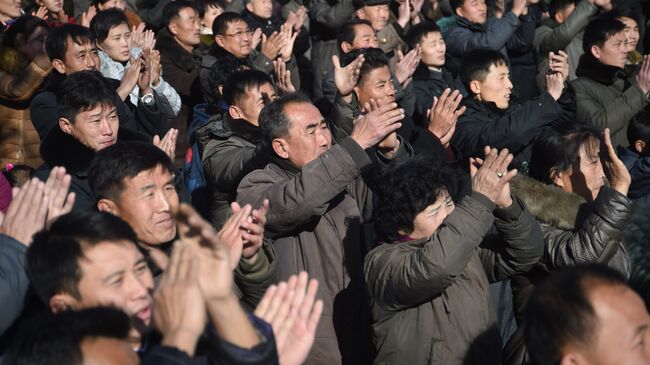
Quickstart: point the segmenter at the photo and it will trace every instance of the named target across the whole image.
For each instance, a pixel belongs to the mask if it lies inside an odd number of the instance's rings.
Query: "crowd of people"
[[[650,364],[650,214],[650,56],[644,55],[646,7],[637,0],[121,0],[0,0],[0,363],[9,365],[156,364],[451,364],[564,365],[609,364]]]

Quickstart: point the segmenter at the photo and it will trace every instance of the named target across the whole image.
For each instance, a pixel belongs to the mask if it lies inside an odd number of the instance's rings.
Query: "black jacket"
[[[140,104],[136,107],[131,104],[127,104],[115,93],[115,105],[121,128],[126,128],[146,134],[151,136],[156,135],[163,136],[169,129],[169,123],[163,113],[156,107],[151,107]],[[48,78],[45,85],[44,90],[37,94],[32,101],[30,108],[32,122],[38,133],[41,140],[43,141],[54,127],[58,125],[59,116],[57,98],[57,90],[59,90],[66,76],[53,71]],[[119,81],[110,79],[106,79],[108,86],[115,90],[119,85]]]
[[[420,63],[413,75],[413,85],[415,97],[415,107],[414,116],[415,120],[426,120],[427,116],[427,110],[431,108],[434,97],[439,97],[446,88],[453,90],[459,90],[466,97],[466,92],[463,86],[454,80],[453,75],[444,67],[441,72],[431,70],[425,65]]]
[[[278,16],[274,16],[270,19],[263,19],[248,11],[249,10],[243,10],[242,15],[251,29],[256,30],[254,29],[260,28],[263,34],[268,37],[274,32],[279,31],[283,21],[278,14]],[[310,40],[309,31],[303,26],[300,31],[300,32],[295,41],[293,50],[293,54],[297,56],[304,54],[310,47]]]
[[[565,92],[557,102],[546,92],[538,97],[520,104],[511,103],[507,110],[500,109],[492,102],[480,101],[474,98],[464,99],[463,103],[467,108],[463,115],[459,118],[454,135],[451,142],[465,161],[471,157],[483,157],[483,147],[487,145],[500,149],[507,148],[515,157],[512,164],[513,167],[519,168],[522,163],[529,161],[533,142],[540,132],[546,127],[556,123],[571,122],[574,114],[573,99],[571,92]]]
[[[72,136],[65,133],[58,127],[52,129],[41,145],[40,151],[44,164],[37,169],[36,176],[43,181],[46,181],[52,169],[57,166],[62,166],[66,168],[66,172],[72,176],[70,188],[70,192],[76,192],[76,197],[73,209],[94,209],[95,205],[95,198],[88,183],[88,169],[92,160],[95,155],[95,151],[84,145]],[[150,142],[149,138],[142,134],[120,127],[118,137],[118,143],[124,141],[145,141]]]

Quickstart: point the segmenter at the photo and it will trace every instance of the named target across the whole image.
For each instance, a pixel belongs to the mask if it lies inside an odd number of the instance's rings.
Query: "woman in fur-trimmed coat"
[[[550,272],[578,264],[599,263],[606,264],[629,277],[630,269],[623,232],[630,218],[632,202],[626,195],[631,180],[629,174],[612,147],[608,129],[605,137],[609,158],[608,164],[612,166],[609,186],[605,186],[605,177],[599,157],[600,134],[590,126],[580,125],[562,125],[545,131],[534,145],[529,174],[535,178],[519,176],[511,181],[512,195],[521,199],[539,222],[544,238],[545,246],[542,258],[535,268],[528,273],[511,278],[515,314],[519,327],[508,343],[504,352],[504,364],[523,364],[526,357],[523,336],[522,318],[526,303],[535,288]]]

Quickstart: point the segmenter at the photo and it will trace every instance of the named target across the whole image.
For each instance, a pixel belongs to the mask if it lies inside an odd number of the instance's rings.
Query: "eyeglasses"
[[[224,34],[224,36],[228,36],[236,38],[242,38],[244,35],[249,36],[253,33],[252,29],[248,28],[247,29],[231,34]]]

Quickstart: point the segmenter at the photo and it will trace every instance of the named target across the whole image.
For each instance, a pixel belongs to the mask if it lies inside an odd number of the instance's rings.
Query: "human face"
[[[622,31],[613,35],[600,47],[596,45],[592,46],[591,52],[602,64],[616,67],[623,68],[627,59],[628,48],[626,35],[624,31]]]
[[[125,340],[120,340],[115,338],[103,337],[86,337],[81,343],[81,347],[83,358],[83,365],[137,365],[140,363],[137,355]]]
[[[60,126],[63,131],[72,136],[84,145],[95,151],[99,151],[116,143],[119,129],[119,122],[115,106],[99,104],[91,109],[79,112],[76,117],[74,123],[70,123],[66,118],[60,118]]]
[[[188,7],[180,10],[179,15],[170,22],[169,29],[178,43],[189,52],[191,52],[195,46],[200,43],[200,20],[197,13],[193,8]]]
[[[37,0],[37,3],[42,6],[45,6],[49,12],[56,14],[58,14],[63,8],[63,1],[61,0]]]
[[[438,230],[447,216],[454,210],[455,206],[453,201],[449,195],[445,190],[434,203],[428,206],[422,211],[417,214],[413,222],[413,231],[407,235],[413,239],[429,238]],[[399,233],[406,235],[404,231]]]
[[[300,168],[316,159],[331,147],[331,134],[326,122],[316,107],[309,103],[291,103],[285,106],[284,114],[289,118],[289,131],[287,137],[274,140],[274,148],[277,154],[276,143],[282,143],[286,153],[282,153],[281,157],[288,159],[296,167]]]
[[[470,83],[470,86],[477,99],[483,101],[494,102],[499,109],[508,109],[513,84],[510,82],[508,65],[502,64],[500,65],[491,65],[487,76],[486,76],[484,81],[475,80]]]
[[[439,69],[443,67],[445,63],[446,45],[440,32],[430,32],[423,37],[419,43],[421,50],[421,62],[428,67],[436,69]]]
[[[173,183],[173,175],[160,165],[152,169],[141,172],[132,178],[126,178],[124,190],[115,202],[114,214],[126,221],[134,229],[139,241],[147,245],[159,245],[172,241],[176,235],[176,223],[174,216],[179,206],[179,198]]]
[[[382,5],[365,6],[358,10],[358,18],[368,20],[371,24],[374,31],[379,31],[385,28],[388,23],[389,15],[389,8],[388,4],[380,4]]]
[[[204,15],[202,19],[202,26],[207,29],[211,31],[213,23],[216,18],[217,17],[223,13],[223,9],[219,7],[210,5],[208,5],[205,10]]]
[[[88,42],[83,44],[78,44],[71,39],[73,38],[68,38],[66,42],[67,45],[64,60],[53,60],[53,64],[59,72],[69,75],[75,72],[86,70],[98,70],[101,65],[96,45],[92,42]]]
[[[465,18],[472,23],[483,24],[487,21],[487,8],[485,0],[465,0],[462,6],[456,9],[456,14],[460,16]]]
[[[234,103],[234,106],[239,114],[239,119],[243,119],[256,126],[259,126],[259,114],[266,104],[276,99],[277,96],[272,85],[268,83],[265,83],[260,86],[247,89],[245,97],[242,98]]]
[[[355,35],[352,44],[352,49],[369,48],[378,48],[378,42],[376,34],[373,28],[365,24],[359,24],[354,27]]]
[[[230,53],[239,59],[244,59],[248,57],[252,51],[251,41],[252,43],[252,32],[247,23],[241,20],[237,20],[228,24],[226,32],[222,35],[215,35],[215,41],[216,43]]]
[[[0,0],[0,21],[4,22],[10,19],[18,18],[22,15],[21,2],[20,0]]]
[[[627,47],[628,52],[634,51],[638,43],[640,36],[639,29],[638,25],[636,21],[630,18],[626,17],[622,17],[617,19],[626,25],[624,31],[626,37],[627,43],[628,49]]]
[[[578,194],[588,201],[594,201],[605,182],[605,176],[599,156],[600,150],[600,142],[594,138],[580,147],[578,161],[574,161],[573,166],[569,169],[561,173],[558,177],[554,179],[555,184],[561,187],[564,191]]]
[[[597,319],[597,323],[595,337],[591,344],[587,345],[582,354],[588,364],[599,365],[622,364],[633,365],[650,363],[650,317],[640,296],[628,287],[623,285],[605,285],[601,284],[590,292],[589,298]]]
[[[382,106],[395,101],[395,91],[390,72],[387,66],[385,66],[374,69],[369,72],[362,78],[354,89],[359,100],[360,105],[365,105],[371,98],[381,102]]]
[[[98,5],[99,10],[104,10],[108,9],[115,8],[122,10],[126,10],[126,1],[124,0],[109,0],[104,3]]]
[[[99,48],[103,51],[113,60],[119,62],[127,62],[131,56],[130,48],[131,42],[131,30],[127,24],[121,24],[110,29],[107,38],[99,44]]]
[[[43,53],[43,45],[46,38],[49,33],[49,29],[42,27],[38,27],[27,39],[25,42],[20,42],[18,47],[20,51],[24,54],[31,60],[35,58],[38,55]]]
[[[246,4],[247,10],[259,17],[263,19],[270,19],[272,15],[273,5],[272,0],[253,0]]]
[[[83,253],[84,257],[80,259],[78,263],[81,274],[81,278],[78,285],[80,299],[71,300],[69,304],[75,310],[103,306],[111,306],[123,311],[130,317],[135,328],[140,334],[146,333],[151,323],[152,313],[152,302],[153,278],[144,257],[132,242],[126,241],[107,241],[85,248]]]

